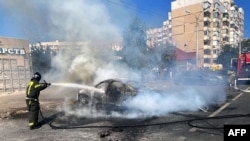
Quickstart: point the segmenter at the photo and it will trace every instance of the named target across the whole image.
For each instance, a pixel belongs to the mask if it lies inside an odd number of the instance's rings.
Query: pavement
[[[13,113],[22,111],[23,112],[27,112],[25,98],[26,98],[25,91],[15,91],[17,92],[7,93],[1,93],[0,96],[0,119],[9,118]],[[40,96],[39,99],[41,108],[52,108],[63,103],[64,102],[66,97],[68,98],[66,99],[72,99],[72,100],[76,99],[76,95],[78,91],[78,89],[72,89],[66,88],[68,89],[57,87],[50,87],[40,92]]]

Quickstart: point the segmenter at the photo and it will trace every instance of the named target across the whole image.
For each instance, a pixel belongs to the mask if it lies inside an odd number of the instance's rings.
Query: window
[[[212,5],[208,2],[204,2],[203,7],[205,9],[207,9]]]
[[[224,21],[223,24],[223,26],[229,26],[229,22],[228,21]]]
[[[205,55],[210,55],[211,54],[211,50],[209,49],[205,49],[204,52]]]
[[[206,21],[204,22],[204,26],[210,26],[210,22]]]
[[[213,54],[217,54],[219,51],[216,49],[214,49],[213,52]]]
[[[223,41],[228,42],[229,40],[229,38],[228,37],[225,37],[224,36]]]
[[[227,29],[225,29],[225,33],[228,34],[229,34],[229,30]]]
[[[214,3],[214,8],[217,9],[220,7],[220,4],[217,2]]]
[[[209,12],[205,12],[204,15],[204,17],[209,17],[210,19],[211,14]]]
[[[223,17],[225,18],[229,18],[229,17],[228,13],[223,13]]]
[[[210,41],[208,40],[204,40],[204,45],[210,45]]]
[[[213,15],[214,18],[220,18],[220,14],[218,12],[214,12]]]
[[[208,35],[209,34],[208,31],[204,31],[204,35]]]
[[[220,28],[220,23],[219,22],[215,22],[213,26],[219,28]]]
[[[204,61],[204,63],[210,63],[210,59],[209,58],[205,58]]]

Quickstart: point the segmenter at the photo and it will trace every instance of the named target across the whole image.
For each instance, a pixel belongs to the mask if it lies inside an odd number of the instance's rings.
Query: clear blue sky
[[[137,15],[145,22],[148,27],[161,27],[164,20],[168,19],[168,14],[171,10],[171,0],[98,0],[103,2],[108,8],[114,7],[119,8],[130,11],[133,15]],[[0,36],[14,37],[19,38],[26,38],[24,33],[21,25],[25,25],[27,26],[32,25],[33,21],[31,22],[25,22],[21,20],[26,20],[27,14],[23,15],[21,14],[15,13],[22,3],[20,1],[28,1],[26,0],[19,0],[19,4],[17,0],[0,0]],[[250,38],[250,16],[246,16],[250,11],[249,0],[235,0],[236,6],[244,8],[245,17],[244,15],[245,21],[244,27],[245,31],[245,38]],[[128,19],[121,17],[114,19],[114,21],[120,21],[124,23]],[[47,18],[38,20],[41,24],[37,25],[45,25]],[[46,26],[40,30],[41,34],[45,34],[47,32],[43,32]],[[35,1],[37,4],[39,0],[31,0],[27,2]],[[28,15],[34,15],[31,11]],[[41,10],[46,10],[46,8],[37,7],[43,9]],[[117,14],[115,11],[111,14]],[[85,1],[93,1],[91,0],[82,0]],[[17,3],[14,7],[13,3]],[[42,5],[41,2],[38,4]]]

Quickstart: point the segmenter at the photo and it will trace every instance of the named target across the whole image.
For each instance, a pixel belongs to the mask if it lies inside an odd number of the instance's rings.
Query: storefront
[[[0,37],[0,93],[5,92],[11,92],[25,90],[27,84],[30,78],[31,74],[31,64],[30,55],[29,44],[28,40],[12,38],[2,37]]]

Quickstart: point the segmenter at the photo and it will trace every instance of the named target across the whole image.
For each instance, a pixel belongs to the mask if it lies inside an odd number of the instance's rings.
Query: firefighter
[[[26,92],[26,102],[29,115],[29,126],[31,130],[36,129],[41,127],[41,126],[38,122],[38,118],[40,109],[39,100],[40,91],[44,90],[46,88],[51,84],[49,83],[42,83],[38,82],[40,81],[42,76],[41,75],[39,72],[35,72],[32,77],[27,87]]]

